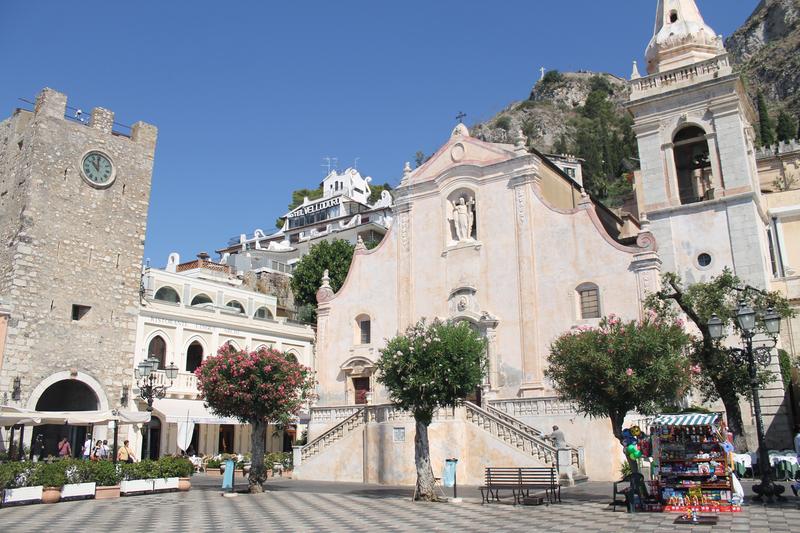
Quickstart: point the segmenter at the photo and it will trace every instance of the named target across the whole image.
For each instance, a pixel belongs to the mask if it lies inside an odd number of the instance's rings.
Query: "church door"
[[[367,377],[359,377],[357,378],[353,378],[353,385],[355,393],[355,404],[367,404],[367,395],[370,391],[370,379]]]

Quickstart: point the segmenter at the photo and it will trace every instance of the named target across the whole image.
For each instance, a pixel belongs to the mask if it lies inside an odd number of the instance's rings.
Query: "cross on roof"
[[[459,123],[463,123],[463,119],[467,116],[464,112],[460,111],[455,118],[457,119]]]

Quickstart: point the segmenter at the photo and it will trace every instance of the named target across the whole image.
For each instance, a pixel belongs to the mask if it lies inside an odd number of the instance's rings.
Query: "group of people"
[[[96,440],[93,445],[92,435],[89,435],[83,445],[81,452],[81,457],[85,460],[97,461],[102,460],[108,460],[112,458],[112,454],[107,440]],[[117,450],[117,459],[119,462],[132,463],[136,461],[133,451],[129,445],[129,441],[125,440],[122,447]],[[67,437],[64,435],[58,444],[58,454],[59,458],[68,458],[72,456],[72,449]]]

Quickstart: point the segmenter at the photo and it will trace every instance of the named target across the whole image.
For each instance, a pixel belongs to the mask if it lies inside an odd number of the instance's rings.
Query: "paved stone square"
[[[130,497],[113,500],[68,502],[51,505],[34,505],[0,509],[0,530],[17,532],[59,530],[79,530],[83,532],[114,532],[313,531],[329,532],[338,531],[483,531],[601,532],[736,531],[800,531],[800,510],[793,499],[779,506],[748,505],[741,514],[722,514],[716,527],[674,526],[675,514],[628,514],[620,509],[613,513],[609,505],[610,483],[588,483],[563,491],[563,503],[549,506],[514,506],[510,504],[480,505],[480,495],[475,488],[464,487],[459,490],[465,501],[460,504],[411,502],[409,489],[368,485],[272,480],[267,484],[268,492],[261,495],[240,495],[235,498],[222,498],[218,488],[221,478],[211,478],[201,475],[194,478],[191,492]]]

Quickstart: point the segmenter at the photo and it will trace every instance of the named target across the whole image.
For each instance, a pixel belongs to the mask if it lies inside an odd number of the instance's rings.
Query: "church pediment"
[[[527,154],[527,150],[518,151],[514,145],[489,143],[471,137],[467,129],[463,124],[459,124],[453,131],[449,140],[426,162],[407,176],[405,183],[412,184],[434,180],[453,167],[483,167],[507,161]]]

